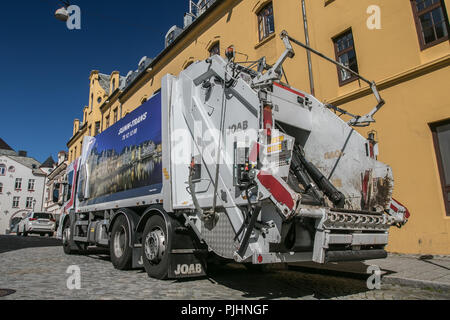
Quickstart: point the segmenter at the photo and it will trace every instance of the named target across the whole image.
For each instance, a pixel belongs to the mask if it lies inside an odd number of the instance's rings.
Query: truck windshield
[[[74,173],[72,170],[68,175],[67,196],[67,200],[70,200],[72,195],[72,191],[73,181]]]

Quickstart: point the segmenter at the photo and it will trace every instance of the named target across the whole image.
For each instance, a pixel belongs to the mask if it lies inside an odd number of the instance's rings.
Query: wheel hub
[[[124,254],[126,243],[126,231],[124,227],[122,225],[119,231],[115,233],[114,238],[114,253],[117,258],[119,258]]]
[[[145,241],[144,246],[146,258],[151,262],[155,264],[159,263],[162,259],[166,250],[166,241],[164,233],[161,229],[157,228],[151,232],[147,235]]]
[[[69,243],[70,235],[70,228],[68,227],[63,230],[62,239],[63,244],[66,245]]]

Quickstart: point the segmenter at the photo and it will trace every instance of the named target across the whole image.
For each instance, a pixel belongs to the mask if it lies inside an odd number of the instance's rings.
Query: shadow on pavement
[[[235,290],[243,291],[243,298],[275,299],[284,298],[298,299],[296,298],[327,299],[357,294],[369,291],[365,280],[350,278],[336,277],[325,274],[316,274],[290,270],[251,271],[240,265],[229,264],[225,266],[211,266],[208,271],[209,279],[219,284]]]
[[[0,235],[0,254],[3,253],[23,249],[27,248],[46,247],[61,246],[61,240],[53,238],[34,236],[20,237],[12,235]]]

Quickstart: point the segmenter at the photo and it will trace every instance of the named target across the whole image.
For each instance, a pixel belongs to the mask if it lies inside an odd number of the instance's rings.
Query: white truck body
[[[161,278],[202,275],[205,264],[203,259],[196,256],[198,252],[210,252],[222,258],[244,263],[260,264],[305,261],[323,262],[367,259],[385,257],[389,227],[406,223],[406,209],[391,199],[394,181],[391,168],[377,160],[378,147],[373,138],[364,137],[313,96],[282,83],[280,67],[285,58],[294,55],[287,41],[287,53],[266,73],[256,72],[216,55],[191,65],[177,76],[167,75],[162,80],[161,91],[122,122],[96,137],[85,137],[82,156],[75,167],[76,198],[69,224],[61,223],[63,239],[72,248],[84,243],[110,247],[114,265],[120,269],[120,254],[131,248],[133,266],[144,265],[149,275]],[[126,140],[145,126],[153,126],[152,140],[137,142],[132,148],[128,145],[121,146],[122,150],[99,149],[113,139]],[[174,230],[187,229],[192,243],[184,249]],[[126,218],[123,223],[125,248],[115,225],[121,215]],[[154,215],[164,217],[165,227],[150,226]],[[167,264],[167,272],[154,271],[163,264]]]

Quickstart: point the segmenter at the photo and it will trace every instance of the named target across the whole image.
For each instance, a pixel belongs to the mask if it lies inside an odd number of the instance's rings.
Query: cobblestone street
[[[161,281],[149,278],[143,270],[119,271],[114,269],[107,255],[98,251],[82,256],[66,256],[56,240],[32,237],[26,239],[9,236],[0,238],[0,276],[0,289],[14,290],[14,293],[0,299],[192,299],[199,300],[222,299],[450,299],[450,292],[435,290],[427,290],[391,285],[383,285],[381,290],[368,290],[364,280],[305,273],[287,270],[275,270],[264,273],[250,272],[242,266],[232,264],[222,267],[214,267],[209,272],[209,278],[179,281]],[[81,270],[81,290],[68,290],[66,283],[70,274],[65,272],[70,265],[78,265]],[[19,240],[24,250],[7,244]],[[39,248],[38,243],[43,244]]]

